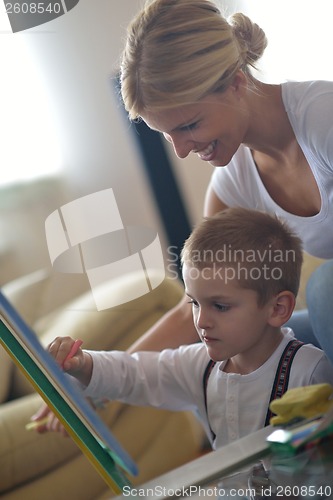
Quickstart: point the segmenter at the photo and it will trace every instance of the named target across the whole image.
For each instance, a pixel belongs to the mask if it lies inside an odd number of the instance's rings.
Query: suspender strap
[[[298,350],[304,343],[295,339],[290,341],[285,348],[281,356],[277,369],[273,385],[269,403],[275,399],[281,398],[288,388],[289,379],[292,362]],[[210,360],[207,365],[203,377],[204,402],[205,406],[206,414],[208,414],[207,399],[207,387],[210,374],[216,363],[212,360]],[[273,414],[268,406],[265,422],[265,426],[269,425],[269,421]],[[210,427],[212,438],[214,440],[216,436]]]
[[[210,360],[207,365],[203,376],[203,380],[204,400],[206,414],[208,417],[207,397],[207,387],[208,381],[210,374],[216,363],[212,360]],[[209,425],[210,430],[211,432],[212,440],[214,441],[216,436]]]
[[[290,341],[287,345],[283,352],[277,369],[273,386],[270,398],[269,404],[274,400],[282,397],[288,388],[289,379],[291,368],[292,362],[298,350],[304,343],[295,339]],[[269,425],[270,420],[273,415],[271,411],[268,406],[265,422],[265,426]]]

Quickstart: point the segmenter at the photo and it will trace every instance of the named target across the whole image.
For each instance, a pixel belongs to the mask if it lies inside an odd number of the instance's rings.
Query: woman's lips
[[[196,151],[196,153],[202,161],[212,161],[215,155],[215,150],[217,141],[216,140],[212,142],[204,149],[199,151]]]

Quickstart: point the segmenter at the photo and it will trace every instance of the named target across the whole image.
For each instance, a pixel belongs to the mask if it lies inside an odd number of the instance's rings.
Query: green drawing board
[[[69,434],[92,463],[108,485],[116,493],[121,493],[123,486],[130,486],[128,475],[134,475],[138,473],[136,465],[119,443],[73,382],[70,376],[63,373],[52,357],[42,346],[33,330],[27,325],[4,295],[0,291],[0,342],[37,391],[63,424]]]

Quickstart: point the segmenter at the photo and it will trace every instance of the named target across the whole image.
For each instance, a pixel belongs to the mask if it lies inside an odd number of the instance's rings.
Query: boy
[[[100,352],[79,350],[74,357],[64,362],[75,341],[68,337],[55,339],[49,346],[49,351],[63,368],[84,386],[84,394],[90,397],[116,399],[132,404],[147,405],[175,410],[191,410],[199,415],[213,447],[217,448],[257,430],[269,423],[269,401],[282,395],[283,389],[325,382],[333,384],[333,368],[322,351],[311,345],[304,345],[294,339],[292,331],[283,327],[292,314],[298,289],[302,262],[301,241],[277,218],[261,212],[239,208],[226,210],[204,221],[196,227],[185,244],[182,253],[183,275],[186,293],[192,308],[194,322],[201,342],[176,349],[167,349],[161,352],[140,352],[131,355],[123,352]]]

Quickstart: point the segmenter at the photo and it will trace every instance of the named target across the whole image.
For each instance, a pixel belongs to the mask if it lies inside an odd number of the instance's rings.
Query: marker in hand
[[[45,425],[47,424],[49,419],[47,415],[46,417],[43,418],[38,420],[29,422],[25,425],[25,429],[28,430],[34,430],[40,426]]]
[[[63,367],[65,362],[70,359],[76,354],[78,350],[81,346],[83,343],[83,341],[79,339],[76,339],[70,351],[63,362],[62,367]]]

